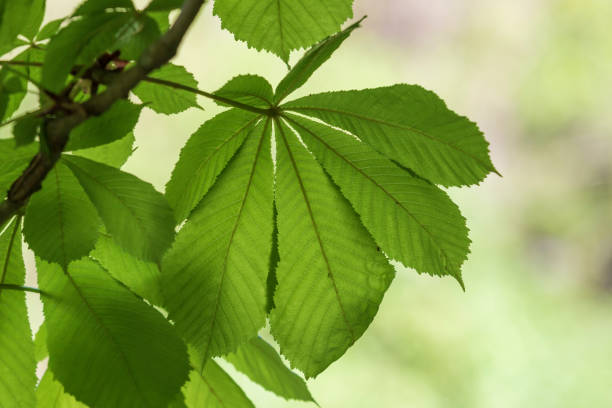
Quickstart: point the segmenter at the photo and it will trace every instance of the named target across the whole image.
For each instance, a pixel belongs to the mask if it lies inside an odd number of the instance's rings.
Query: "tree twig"
[[[33,193],[39,190],[42,182],[58,160],[67,142],[70,131],[91,116],[97,116],[109,109],[117,100],[127,97],[129,92],[133,88],[153,70],[163,65],[174,57],[181,42],[188,29],[194,20],[205,0],[185,0],[178,18],[169,30],[143,53],[133,67],[121,73],[105,91],[80,104],[75,104],[77,108],[64,116],[45,120],[47,151],[40,151],[31,161],[29,165],[19,178],[12,185],[5,200],[0,203],[0,225],[2,225],[22,207]]]

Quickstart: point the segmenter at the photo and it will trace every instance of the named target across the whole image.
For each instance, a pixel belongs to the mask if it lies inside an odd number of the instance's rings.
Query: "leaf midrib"
[[[282,138],[294,171],[298,180],[298,183],[306,204],[309,216],[315,232],[321,253],[325,262],[329,277],[336,295],[336,299],[339,305],[344,322],[348,329],[351,337],[351,341],[355,343],[356,339],[353,330],[350,324],[340,297],[339,291],[325,250],[322,241],[319,231],[305,188],[294,157],[289,146],[285,133],[278,118],[275,118],[275,122]]]
[[[129,362],[128,358],[108,327],[104,323],[95,311],[82,292],[80,288],[74,280],[71,274],[66,269],[65,273],[74,288],[86,307],[102,329],[106,332],[111,342],[115,347],[122,360],[123,360],[127,368],[128,373],[132,380],[137,390],[141,395],[144,401],[150,403],[145,392],[142,390]]]
[[[265,124],[255,155],[245,190],[235,222],[227,246],[223,262],[223,270],[219,287],[216,298],[214,310],[211,322],[210,335],[204,354],[204,359],[207,359],[210,346],[213,337],[212,333],[214,329],[220,301],[221,294],[227,270],[227,264],[228,258],[235,234],[239,224],[247,198],[249,194],[253,179],[260,155],[263,142],[266,136],[270,119],[268,119]],[[204,361],[202,366],[205,366]]]
[[[411,126],[398,124],[379,119],[369,117],[364,115],[338,109],[326,108],[311,106],[303,106],[299,107],[285,107],[289,111],[319,111],[333,113],[341,115],[344,115],[371,122],[387,126],[412,132],[436,142],[440,143],[463,154],[473,160],[486,169],[490,171],[495,171],[492,167],[474,155],[462,149],[457,146],[435,136],[431,135],[425,131]]]

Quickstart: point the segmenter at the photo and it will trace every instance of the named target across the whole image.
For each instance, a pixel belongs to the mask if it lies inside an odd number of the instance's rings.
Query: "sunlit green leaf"
[[[165,408],[187,379],[189,367],[186,347],[163,316],[110,277],[104,270],[93,261],[85,259],[72,263],[65,274],[55,265],[37,261],[39,287],[50,295],[42,297],[48,333],[49,367],[68,392],[84,403],[96,407],[137,408]]]
[[[34,390],[36,383],[34,353],[34,347],[27,314],[25,292],[0,288],[0,406],[5,407],[26,408],[34,406],[35,402]],[[14,219],[0,235],[0,283],[5,284],[23,285],[25,281],[25,270],[21,250],[21,240],[19,227]]]
[[[204,358],[221,355],[236,349],[240,343],[254,336],[265,323],[266,283],[272,235],[272,161],[270,151],[271,124],[262,122],[252,131],[247,140],[178,234],[174,244],[162,262],[162,288],[170,318],[186,339],[197,348]]]
[[[257,75],[240,75],[233,78],[229,81],[221,88],[215,92],[215,95],[223,97],[249,105],[253,106],[264,107],[272,106],[273,94],[272,88],[268,81]],[[230,106],[222,102],[216,101],[220,106]]]
[[[222,27],[232,32],[237,40],[245,41],[249,46],[260,50],[264,49],[277,55],[287,63],[291,50],[310,46],[318,41],[339,30],[342,23],[352,16],[352,0],[216,0],[214,6],[214,13],[221,18]]]
[[[282,354],[308,377],[316,376],[346,351],[364,332],[376,313],[383,296],[394,275],[393,269],[382,254],[350,205],[333,184],[315,160],[285,124],[276,130],[277,145],[276,202],[278,213],[278,245],[280,261],[276,272],[278,283],[274,298],[275,307],[270,314],[271,331],[280,346]]]
[[[156,191],[151,184],[145,182],[130,174],[122,172],[118,169],[77,156],[65,156],[64,161],[72,171],[77,178],[97,210],[108,231],[119,245],[130,253],[142,259],[154,261],[160,259],[166,249],[170,244],[174,235],[174,220],[171,210],[162,194]]]

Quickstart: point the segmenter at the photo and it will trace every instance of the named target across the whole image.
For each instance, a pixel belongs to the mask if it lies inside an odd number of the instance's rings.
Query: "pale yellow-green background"
[[[322,407],[461,408],[533,407],[542,408],[612,408],[612,0],[356,0],[356,16],[370,15],[364,24],[298,94],[338,89],[355,89],[401,83],[418,83],[438,93],[452,109],[478,122],[490,142],[493,161],[504,177],[491,176],[477,187],[449,190],[463,210],[471,230],[472,252],[464,267],[466,293],[451,279],[430,278],[401,267],[370,329],[342,358],[308,385]],[[196,76],[203,90],[213,91],[236,74],[258,73],[276,85],[287,69],[275,56],[248,49],[220,27],[208,4],[189,33],[175,62],[186,66]],[[125,168],[162,189],[184,142],[199,125],[220,110],[209,101],[201,99],[205,112],[194,110],[168,117],[145,110],[136,131],[138,149]],[[288,403],[235,375],[258,407],[313,407],[313,404]],[[63,16],[76,7],[77,1],[49,0],[47,20]],[[36,325],[41,308],[30,295],[31,312]]]

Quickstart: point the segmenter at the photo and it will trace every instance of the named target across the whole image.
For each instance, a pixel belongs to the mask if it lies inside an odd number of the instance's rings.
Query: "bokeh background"
[[[373,87],[403,82],[419,84],[438,93],[452,109],[477,121],[491,144],[491,156],[504,178],[492,175],[476,187],[449,190],[469,221],[473,250],[463,269],[467,292],[462,292],[454,280],[428,277],[400,267],[371,327],[346,355],[308,385],[321,407],[440,408],[571,407],[612,408],[612,112],[612,0],[355,0],[355,16],[369,15],[364,24],[314,76],[298,95],[321,91]],[[235,75],[249,72],[265,76],[275,86],[287,69],[274,55],[252,51],[221,29],[208,4],[187,37],[175,62],[186,66],[198,79],[201,89],[214,91]],[[166,118],[145,109],[135,133],[139,149],[123,168],[163,189],[184,142],[197,127],[221,109],[202,98],[203,111],[193,110]],[[258,407],[314,407],[314,404],[290,403],[275,397],[230,369]],[[50,0],[45,21],[66,15],[76,7],[77,0]],[[27,295],[34,327],[40,324],[41,309],[35,295]],[[36,284],[31,268],[28,283]]]

